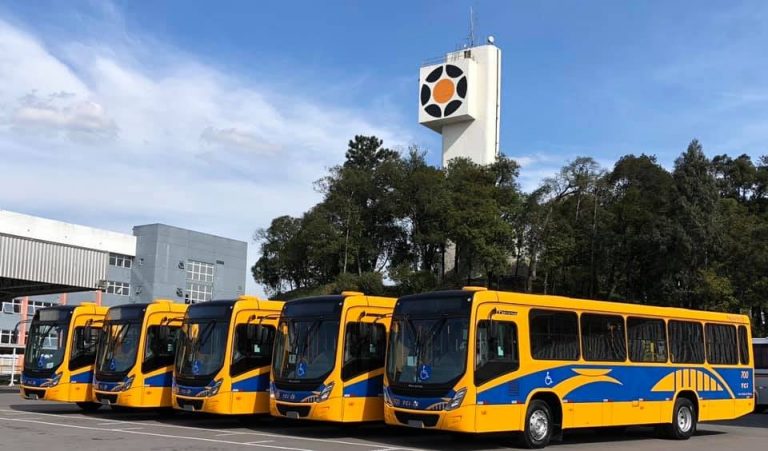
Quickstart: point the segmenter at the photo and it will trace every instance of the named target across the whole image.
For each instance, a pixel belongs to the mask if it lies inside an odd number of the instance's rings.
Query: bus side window
[[[346,325],[343,355],[342,379],[347,380],[358,375],[383,367],[386,347],[386,330],[384,325],[375,323],[351,322]]]
[[[740,361],[742,365],[750,365],[749,350],[749,341],[747,328],[744,326],[739,326],[738,330],[739,336],[739,351]]]
[[[668,349],[665,330],[665,324],[663,320],[657,319],[634,317],[629,317],[627,320],[627,332],[629,348],[629,359],[633,362],[647,362],[660,363],[667,362],[668,356],[667,357]]]
[[[737,364],[739,359],[738,354],[737,337],[736,328],[733,326],[718,324],[706,324],[705,329],[706,345],[707,361],[711,364],[722,364],[733,365]]]
[[[237,324],[235,331],[234,344],[230,369],[230,376],[234,377],[256,368],[262,367],[270,364],[272,357],[272,352],[276,331],[275,327],[266,325],[250,324]]]
[[[699,364],[704,363],[704,345],[703,328],[701,323],[689,321],[681,321],[671,320],[668,324],[669,338],[672,363],[688,363]]]
[[[180,327],[164,325],[166,326],[150,326],[147,331],[144,359],[142,363],[142,372],[147,373],[168,365],[173,365],[175,356],[177,333]]]
[[[578,325],[578,315],[574,312],[543,310],[532,310],[529,315],[531,356],[537,360],[578,360],[580,353]]]
[[[475,385],[480,385],[490,380],[518,369],[519,363],[518,334],[516,324],[511,322],[480,320],[477,327],[477,356],[475,370]]]
[[[100,329],[89,327],[77,327],[74,331],[70,356],[69,367],[70,371],[75,370],[93,364],[95,361],[96,346],[100,333]]]
[[[585,313],[581,315],[581,325],[582,347],[584,359],[590,361],[613,361],[620,362],[626,360],[626,349],[624,325],[624,320],[622,316],[608,315],[602,315]]]

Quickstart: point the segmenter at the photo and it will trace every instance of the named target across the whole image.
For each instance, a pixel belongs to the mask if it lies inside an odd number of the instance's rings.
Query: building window
[[[0,330],[0,344],[14,344],[13,337],[13,331],[11,330]]]
[[[212,283],[214,278],[214,265],[209,263],[201,262],[192,260],[188,260],[186,269],[187,271],[187,280],[197,282]]]
[[[2,302],[2,312],[6,314],[20,314],[21,312],[22,298],[17,298],[10,301]],[[27,304],[27,315],[30,316],[34,315],[37,310],[41,308],[54,306],[58,304],[52,302],[48,302],[32,300],[29,300]]]
[[[106,293],[110,294],[114,294],[122,296],[129,296],[130,288],[130,284],[125,282],[107,281]]]
[[[213,289],[211,285],[191,282],[187,282],[187,286],[188,300],[193,303],[200,302],[206,302],[211,300],[212,298]]]
[[[119,267],[127,268],[131,268],[132,264],[133,257],[125,255],[117,254],[110,253],[109,258],[109,265]]]
[[[187,300],[192,303],[211,301],[213,293],[214,264],[192,260],[188,260],[186,265],[187,279]]]

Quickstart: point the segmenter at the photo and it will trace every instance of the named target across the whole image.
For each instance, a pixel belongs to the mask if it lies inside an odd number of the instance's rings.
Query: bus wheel
[[[673,439],[680,440],[684,440],[689,438],[695,433],[697,425],[697,414],[693,403],[688,398],[679,397],[676,401],[674,406],[673,413],[672,422],[666,426],[668,436]]]
[[[530,404],[526,412],[525,427],[522,436],[522,445],[527,448],[534,449],[543,448],[549,444],[554,428],[551,411],[548,404],[541,400],[533,400]]]
[[[86,412],[93,412],[97,410],[101,407],[101,404],[92,402],[77,402],[76,405],[82,410]]]

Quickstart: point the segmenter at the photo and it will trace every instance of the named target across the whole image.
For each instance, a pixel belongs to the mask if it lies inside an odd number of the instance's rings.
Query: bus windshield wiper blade
[[[194,349],[194,354],[196,355],[200,348],[205,344],[212,333],[214,327],[216,323],[216,320],[210,320],[206,325],[203,330],[200,334]]]

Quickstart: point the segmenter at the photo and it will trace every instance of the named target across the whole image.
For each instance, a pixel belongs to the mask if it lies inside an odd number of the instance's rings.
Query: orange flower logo
[[[467,82],[465,74],[459,67],[450,64],[446,64],[438,67],[429,73],[421,87],[420,96],[421,105],[426,113],[433,117],[438,118],[448,117],[461,107],[467,94]]]

